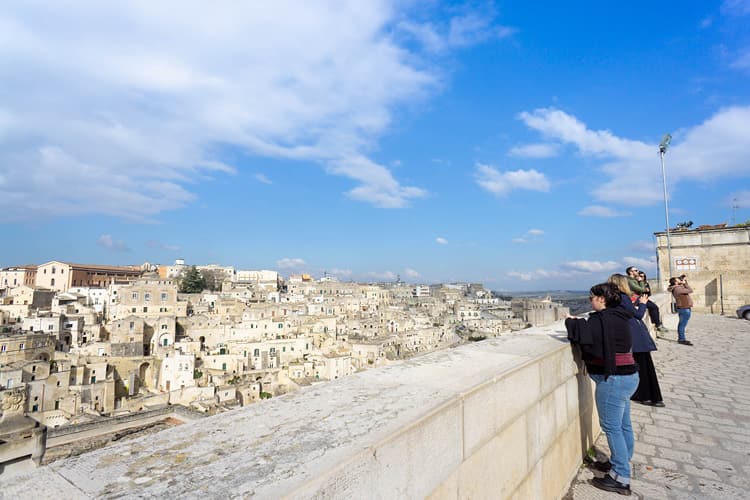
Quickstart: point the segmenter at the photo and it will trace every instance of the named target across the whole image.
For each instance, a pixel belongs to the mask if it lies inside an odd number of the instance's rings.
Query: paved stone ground
[[[683,346],[672,340],[657,340],[658,350],[653,356],[666,406],[660,409],[633,403],[631,412],[636,440],[633,468],[632,487],[634,494],[646,499],[719,499],[750,498],[750,321],[712,315],[694,314],[687,328],[687,338],[694,342],[694,346]],[[588,482],[595,474],[583,466],[566,498],[578,500],[613,498],[619,496],[596,489]],[[604,434],[596,442],[596,448],[609,456]]]

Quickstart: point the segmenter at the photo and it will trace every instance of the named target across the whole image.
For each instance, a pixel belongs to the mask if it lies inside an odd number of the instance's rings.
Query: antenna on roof
[[[735,225],[736,221],[736,212],[739,207],[738,206],[737,199],[736,196],[733,200],[732,205],[732,214],[731,225]]]

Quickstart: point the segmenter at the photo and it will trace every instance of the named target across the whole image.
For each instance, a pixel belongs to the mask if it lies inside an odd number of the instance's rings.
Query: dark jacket
[[[630,328],[628,324],[628,313],[619,307],[605,309],[600,312],[594,312],[590,314],[588,319],[570,318],[566,319],[565,323],[570,342],[579,346],[582,354],[582,358],[586,364],[589,373],[602,374],[606,377],[610,375],[623,375],[635,373],[637,369],[635,365],[616,366],[615,353],[627,353],[631,351],[631,339]],[[603,360],[603,365],[591,363],[596,358]]]
[[[630,298],[624,292],[621,296],[621,304],[617,307],[623,310],[628,314],[629,318],[628,323],[630,328],[632,339],[632,349],[634,353],[649,352],[658,350],[646,326],[642,320],[647,310],[646,304],[637,303],[637,308],[632,302]]]

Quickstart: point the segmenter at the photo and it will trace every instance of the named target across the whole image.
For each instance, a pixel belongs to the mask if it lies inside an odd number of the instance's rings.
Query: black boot
[[[630,496],[631,494],[631,490],[630,485],[623,484],[617,481],[608,474],[601,478],[594,478],[590,481],[592,485],[598,488],[606,491],[613,492],[623,495]]]

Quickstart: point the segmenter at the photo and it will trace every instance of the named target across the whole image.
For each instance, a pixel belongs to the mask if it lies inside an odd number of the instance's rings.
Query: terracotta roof
[[[141,272],[140,266],[114,266],[110,265],[88,264],[81,264],[62,261],[51,261],[42,265],[48,264],[52,262],[59,262],[62,264],[68,265],[75,269],[94,270],[112,271],[119,272]]]

